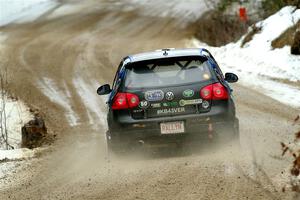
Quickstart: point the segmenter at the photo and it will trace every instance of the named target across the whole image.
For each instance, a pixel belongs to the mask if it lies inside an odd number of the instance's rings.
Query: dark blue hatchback
[[[133,146],[139,142],[146,143],[180,143],[184,141],[207,138],[218,138],[233,139],[239,137],[239,123],[235,113],[235,106],[232,96],[232,90],[228,83],[238,82],[238,77],[232,73],[226,73],[224,76],[213,56],[205,49],[164,49],[156,51],[138,54],[126,57],[120,64],[113,82],[112,89],[108,83],[98,88],[97,92],[100,96],[110,94],[107,104],[109,108],[107,116],[108,126],[108,130],[106,134],[108,147],[110,150],[117,151],[122,150]]]

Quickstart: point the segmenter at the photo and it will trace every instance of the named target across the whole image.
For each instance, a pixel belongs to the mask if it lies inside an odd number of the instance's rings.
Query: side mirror
[[[100,95],[106,95],[110,93],[112,91],[109,84],[107,84],[100,86],[97,90],[97,94]]]
[[[238,81],[238,76],[236,74],[232,73],[226,73],[225,76],[225,81],[229,82],[230,83],[234,83]]]

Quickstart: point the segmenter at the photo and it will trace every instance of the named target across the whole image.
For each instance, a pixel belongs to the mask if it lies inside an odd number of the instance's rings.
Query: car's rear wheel
[[[121,142],[118,138],[114,137],[113,138],[111,134],[108,130],[106,133],[107,148],[108,154],[114,153],[112,154],[118,154],[125,153],[126,151],[126,145]]]

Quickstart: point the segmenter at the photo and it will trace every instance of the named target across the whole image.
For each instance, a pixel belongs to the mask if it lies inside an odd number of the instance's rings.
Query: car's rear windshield
[[[131,63],[127,68],[125,83],[125,88],[149,88],[158,87],[173,86],[189,84],[210,80],[212,76],[210,69],[210,65],[205,57],[182,57],[184,58],[161,59],[153,60]]]

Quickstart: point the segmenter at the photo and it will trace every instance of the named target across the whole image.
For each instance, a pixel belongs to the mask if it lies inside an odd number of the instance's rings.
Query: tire
[[[112,154],[119,154],[124,153],[126,152],[126,148],[125,144],[121,143],[123,142],[120,142],[118,138],[112,137],[109,131],[108,132],[107,130],[106,135],[107,150],[108,154],[114,153]]]

